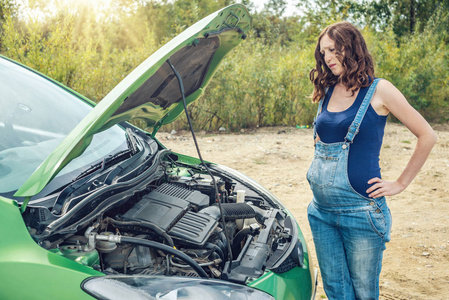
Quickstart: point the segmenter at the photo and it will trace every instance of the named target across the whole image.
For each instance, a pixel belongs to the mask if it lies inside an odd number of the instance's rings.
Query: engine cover
[[[197,191],[192,191],[173,184],[163,184],[145,196],[122,216],[124,220],[133,221],[142,221],[151,223],[156,225],[166,232],[175,239],[188,244],[199,245],[204,245],[212,232],[217,227],[217,221],[212,217],[203,213],[197,213],[191,210],[191,206],[200,207],[204,207],[205,203],[209,204],[209,197]]]

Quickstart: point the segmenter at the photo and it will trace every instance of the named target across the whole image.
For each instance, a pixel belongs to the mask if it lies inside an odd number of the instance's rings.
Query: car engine
[[[301,242],[297,237],[297,225],[287,213],[249,184],[215,167],[212,178],[199,166],[194,167],[181,164],[172,159],[155,159],[148,169],[153,175],[144,183],[133,183],[133,189],[98,187],[101,192],[89,191],[75,195],[70,205],[58,215],[47,205],[31,205],[24,217],[32,236],[41,246],[55,253],[96,269],[106,274],[125,274],[182,276],[218,278],[238,283],[244,283],[258,278],[268,271],[285,272],[303,263],[303,250]]]

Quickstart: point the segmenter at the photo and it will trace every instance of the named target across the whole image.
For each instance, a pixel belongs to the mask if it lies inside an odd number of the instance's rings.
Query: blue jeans
[[[311,228],[326,295],[330,299],[379,299],[379,277],[381,269],[383,251],[387,248],[384,244],[390,240],[391,220],[391,215],[384,197],[373,199],[362,196],[352,189],[347,174],[347,160],[350,146],[347,142],[328,144],[317,142],[315,150],[315,157],[307,175],[314,197],[308,208],[308,217]]]
[[[377,214],[375,206],[361,207],[355,207],[351,209],[338,211],[321,209],[313,201],[308,208],[308,216],[313,235],[318,260],[323,281],[324,288],[329,299],[379,299],[379,277],[381,269],[383,252],[386,248],[385,243],[389,241],[391,218],[389,210],[385,202],[380,207],[381,212]]]

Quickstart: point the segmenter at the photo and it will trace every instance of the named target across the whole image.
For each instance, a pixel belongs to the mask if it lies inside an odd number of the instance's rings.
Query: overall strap
[[[348,132],[345,138],[345,142],[352,143],[355,137],[359,131],[359,128],[368,109],[373,95],[375,91],[377,85],[380,79],[378,78],[374,80],[366,94],[360,107],[353,121],[348,130]]]
[[[324,98],[323,96],[323,99],[320,100],[317,113],[315,119],[314,117],[313,128],[313,139],[316,140],[317,134],[316,125],[316,121],[318,117],[321,112],[322,107]]]
[[[316,121],[318,117],[321,112],[324,100],[325,97],[327,93],[329,88],[327,86],[325,89],[325,95],[319,102],[319,104],[317,112],[316,117],[315,116],[312,126],[313,124],[313,138],[315,142],[317,136],[316,125]]]

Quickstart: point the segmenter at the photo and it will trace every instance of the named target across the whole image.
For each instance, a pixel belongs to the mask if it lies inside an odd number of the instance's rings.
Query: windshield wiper
[[[121,158],[118,160],[123,160],[122,156],[131,156],[132,150],[130,149],[126,149],[112,155],[110,155],[99,162],[93,165],[92,165],[88,168],[80,173],[73,181],[76,181],[84,177],[89,174],[94,173],[91,175],[93,175],[104,170],[106,165],[111,163],[110,162],[119,158]]]
[[[113,180],[125,170],[133,167],[133,165],[143,158],[146,162],[146,157],[154,155],[151,145],[146,141],[136,137],[131,128],[127,128],[126,131],[127,143],[129,148],[114,155],[107,157],[100,162],[92,166],[78,175],[74,182],[67,186],[58,196],[53,207],[52,213],[58,215],[62,213],[65,204],[72,194],[76,192],[80,193],[78,190],[84,187],[87,188],[86,184],[89,184],[89,181],[96,182],[96,186],[98,187],[112,184]],[[110,167],[114,166],[105,177],[99,181],[97,180],[105,170],[110,168]],[[123,156],[127,157],[122,163],[118,162],[123,160]]]
[[[131,150],[132,155],[136,154],[139,151],[138,146],[138,142],[137,144],[136,138],[130,127],[126,128],[126,136],[128,148]]]
[[[139,151],[138,147],[138,143],[134,134],[130,128],[126,128],[126,138],[128,149],[123,150],[113,155],[108,156],[101,161],[91,166],[87,169],[80,173],[73,181],[76,181],[90,173],[95,172],[95,173],[100,172],[104,170],[106,164],[110,163],[111,161],[120,157],[124,155],[134,155]]]

